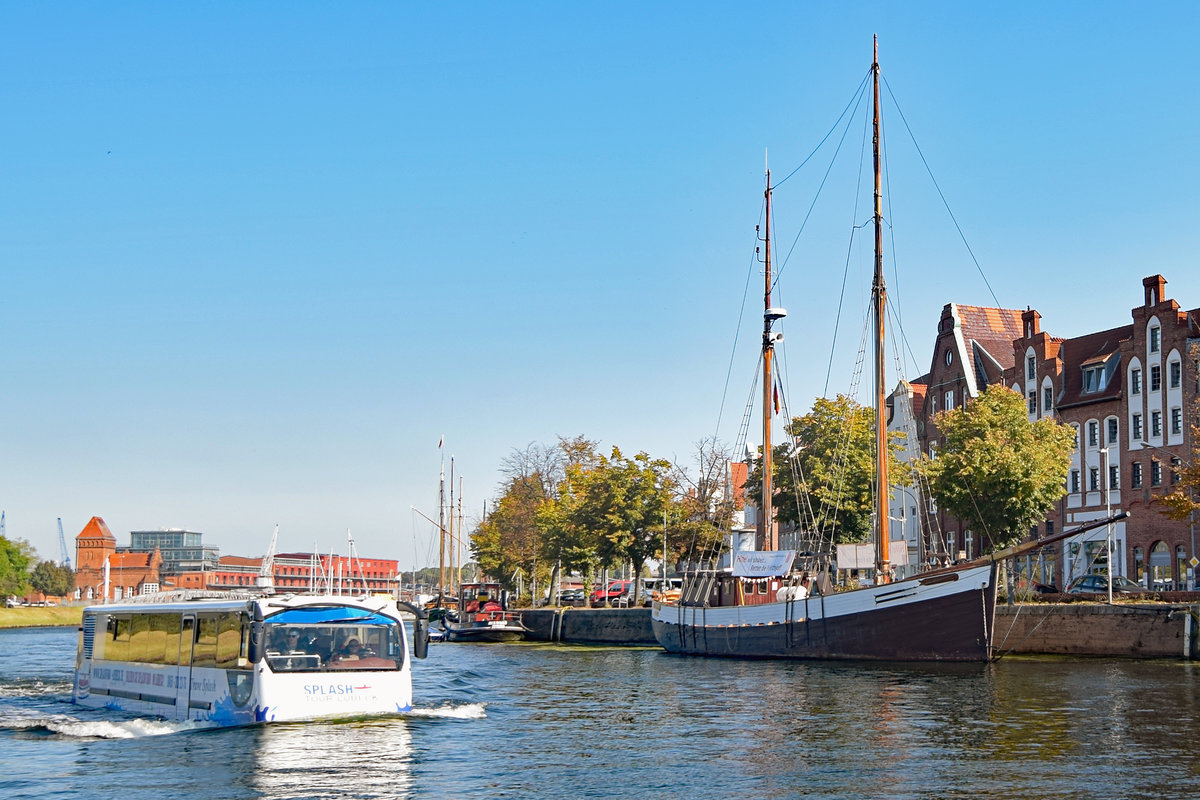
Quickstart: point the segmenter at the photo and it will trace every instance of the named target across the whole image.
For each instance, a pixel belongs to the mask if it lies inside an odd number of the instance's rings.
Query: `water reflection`
[[[266,725],[255,729],[252,751],[255,755],[253,768],[247,773],[257,797],[273,800],[296,798],[407,798],[412,793],[412,734],[405,719],[391,717],[326,723]]]

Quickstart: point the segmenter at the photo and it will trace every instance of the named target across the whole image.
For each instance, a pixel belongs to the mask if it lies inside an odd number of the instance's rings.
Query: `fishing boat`
[[[457,610],[443,616],[441,622],[447,642],[509,642],[522,640],[527,632],[519,613],[508,609],[505,594],[498,583],[463,583],[460,588]]]
[[[687,575],[679,600],[652,603],[652,626],[659,645],[674,653],[743,658],[845,659],[901,661],[985,661],[991,659],[998,561],[991,559],[951,566],[898,580],[890,558],[884,336],[886,291],[883,278],[879,68],[877,40],[872,65],[874,104],[873,121],[875,257],[871,312],[874,344],[875,488],[874,524],[875,578],[872,586],[836,592],[826,572],[820,570],[813,581],[797,569],[797,552],[778,549],[773,508],[771,436],[774,346],[783,336],[771,328],[787,312],[772,305],[771,230],[771,178],[768,170],[766,183],[765,296],[761,365],[763,377],[762,516],[764,545],[760,551],[735,552],[730,569],[693,571]]]

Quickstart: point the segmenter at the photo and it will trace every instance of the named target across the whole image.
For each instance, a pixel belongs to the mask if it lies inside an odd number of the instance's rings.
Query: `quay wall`
[[[1000,654],[1034,654],[1094,657],[1159,658],[1200,658],[1200,605],[1173,603],[1124,603],[1116,605],[1077,603],[1033,603],[997,606],[994,642]],[[529,630],[525,638],[531,641],[642,646],[656,645],[647,608],[619,609],[547,608],[522,611],[522,621]]]
[[[999,653],[1067,655],[1103,657],[1168,658],[1200,658],[1200,605],[1157,603],[1125,603],[1110,605],[1099,603],[1029,603],[997,606],[994,643]]]
[[[522,611],[522,622],[530,630],[526,635],[526,640],[553,642],[629,645],[657,645],[651,625],[649,608],[614,609],[598,608],[594,609],[565,607]]]

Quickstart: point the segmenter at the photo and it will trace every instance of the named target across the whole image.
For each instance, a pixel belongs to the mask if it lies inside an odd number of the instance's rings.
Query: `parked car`
[[[627,597],[632,594],[632,587],[634,583],[632,580],[612,580],[605,589],[598,588],[591,593],[589,599],[592,606],[614,605],[624,593]]]
[[[563,606],[574,606],[581,607],[587,604],[587,594],[584,589],[578,588],[561,590],[558,595],[558,605]]]
[[[1107,575],[1093,575],[1080,576],[1071,581],[1067,588],[1067,593],[1085,593],[1108,594],[1109,579]],[[1112,577],[1112,589],[1114,593],[1130,594],[1147,592],[1145,588],[1139,584],[1123,576],[1116,575]]]

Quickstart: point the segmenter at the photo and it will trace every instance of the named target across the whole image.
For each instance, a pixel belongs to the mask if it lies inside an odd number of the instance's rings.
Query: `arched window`
[[[1173,588],[1172,569],[1172,553],[1165,542],[1159,541],[1152,546],[1150,553],[1150,589],[1156,591],[1165,591]]]

